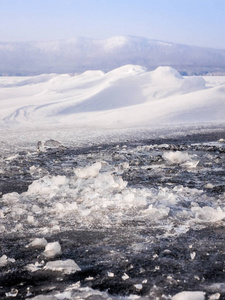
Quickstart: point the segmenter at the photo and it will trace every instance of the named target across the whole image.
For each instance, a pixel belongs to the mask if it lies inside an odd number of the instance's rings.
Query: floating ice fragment
[[[193,161],[187,161],[181,164],[182,167],[185,167],[189,169],[196,168],[199,162],[200,161],[196,161],[192,160]]]
[[[66,259],[68,260],[61,260],[51,261],[46,264],[44,268],[45,270],[58,271],[62,272],[64,274],[71,274],[76,272],[77,271],[81,271],[80,267],[71,259]]]
[[[19,156],[19,154],[18,154],[5,158],[6,161],[9,161],[17,159]]]
[[[184,153],[180,151],[169,151],[171,152],[166,152],[162,154],[163,159],[172,164],[180,164],[185,162],[191,160],[188,154],[189,153]]]
[[[211,292],[216,292],[225,293],[225,283],[214,283],[210,285],[208,285],[206,286],[207,290]]]
[[[162,155],[163,159],[167,161],[167,163],[172,164],[179,164],[183,167],[188,168],[194,168],[198,165],[199,161],[194,160],[190,157],[188,153],[179,151],[169,151],[171,152],[166,152]]]
[[[143,288],[142,284],[135,284],[134,286],[137,290],[141,290]]]
[[[148,281],[149,280],[145,279],[141,282],[144,284],[146,284]]]
[[[215,293],[217,294],[213,294],[209,296],[209,300],[216,300],[220,299],[220,293]]]
[[[12,288],[10,292],[6,293],[5,292],[6,297],[16,297],[18,293],[18,290],[14,288]]]
[[[37,262],[34,263],[36,264],[30,264],[26,265],[26,269],[31,272],[36,272],[34,271],[40,270],[44,265],[45,263],[42,259],[41,263]]]
[[[38,154],[39,152],[43,152],[49,149],[55,149],[59,148],[63,149],[64,147],[61,142],[51,139],[44,142],[45,141],[38,141],[37,146],[37,150]]]
[[[91,281],[95,278],[90,276],[84,279],[87,281]]]
[[[75,173],[77,177],[82,179],[86,179],[90,177],[96,177],[99,173],[100,170],[102,166],[101,162],[96,162],[96,163],[90,166],[83,168],[77,168],[75,171]]]
[[[40,295],[36,296],[32,298],[28,298],[26,299],[33,300],[59,300],[59,298],[58,298],[53,295]]]
[[[7,256],[6,255],[2,255],[0,258],[0,267],[3,267],[7,265]]]
[[[0,267],[4,267],[5,266],[9,263],[15,263],[15,259],[14,258],[10,258],[5,255],[2,255],[0,258]]]
[[[46,246],[44,251],[43,254],[46,258],[53,258],[61,254],[61,247],[59,243],[60,242],[51,242],[53,243],[48,243]]]
[[[172,297],[172,300],[204,300],[205,298],[205,293],[202,291],[184,291],[182,292],[181,292],[177,294]]]
[[[190,255],[192,260],[194,260],[194,259],[196,256],[196,252],[192,252]]]
[[[16,260],[13,258],[9,258],[6,260],[10,263],[15,263]]]
[[[196,218],[198,222],[216,222],[225,218],[225,212],[219,207],[218,207],[215,209],[211,207],[207,206],[203,206],[205,207],[193,207],[192,206],[191,211],[195,213],[195,218]]]
[[[125,280],[129,279],[129,277],[125,272],[124,275],[122,277],[123,280]]]
[[[215,186],[211,183],[206,183],[208,184],[204,185],[204,188],[211,189]]]
[[[35,238],[32,242],[27,245],[26,247],[31,248],[29,247],[37,248],[41,248],[46,246],[47,244],[47,242],[45,238]]]

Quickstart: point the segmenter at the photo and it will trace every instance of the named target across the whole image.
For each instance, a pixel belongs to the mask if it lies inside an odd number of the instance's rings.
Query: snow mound
[[[224,107],[224,86],[206,88],[206,81],[201,77],[183,77],[174,69],[170,67],[159,67],[155,70],[150,72],[138,65],[126,65],[106,73],[99,71],[87,71],[79,75],[58,74],[51,74],[35,76],[21,81],[10,81],[9,85],[0,82],[0,99],[1,103],[0,116],[0,124],[7,126],[23,126],[38,127],[56,124],[84,127],[114,127],[141,126],[155,122],[165,123],[171,120],[171,117],[175,116],[174,121],[188,119],[182,116],[189,113],[194,116],[194,120],[199,119],[199,113],[202,120],[215,120],[215,113],[221,118],[221,111]],[[207,107],[201,113],[202,107]],[[193,117],[190,116],[190,121],[193,122]],[[193,114],[193,109],[197,111]]]
[[[178,78],[176,79],[180,79],[184,78],[180,75],[180,73],[176,71],[176,70],[171,67],[168,66],[164,67],[160,66],[153,72],[152,73],[153,78],[161,80],[166,80],[170,78],[173,79]]]

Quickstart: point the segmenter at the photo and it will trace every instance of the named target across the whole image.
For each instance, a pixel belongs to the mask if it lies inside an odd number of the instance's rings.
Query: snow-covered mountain
[[[46,73],[80,73],[89,70],[98,70],[109,71],[124,65],[129,64],[140,65],[145,67],[149,70],[153,70],[159,66],[170,66],[176,69],[182,74],[194,74],[221,73],[225,74],[225,50],[220,50],[208,48],[203,48],[159,41],[136,37],[117,36],[108,39],[100,40],[95,39],[79,38],[61,41],[41,42],[0,43],[0,75],[36,75]]]

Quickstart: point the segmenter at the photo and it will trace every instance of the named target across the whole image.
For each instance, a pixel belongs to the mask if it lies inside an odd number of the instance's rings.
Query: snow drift
[[[89,127],[106,128],[117,128],[149,125],[154,124],[202,122],[224,121],[225,103],[225,81],[215,81],[209,84],[210,78],[207,78],[207,82],[201,77],[194,76],[188,77],[183,77],[174,69],[170,67],[160,67],[153,71],[148,71],[141,66],[127,65],[106,73],[99,71],[87,71],[79,75],[74,76],[66,74],[59,75],[55,74],[50,74],[21,78],[1,77],[0,82],[0,99],[1,103],[0,114],[1,126],[28,126],[33,127],[59,124],[73,126],[77,128]]]

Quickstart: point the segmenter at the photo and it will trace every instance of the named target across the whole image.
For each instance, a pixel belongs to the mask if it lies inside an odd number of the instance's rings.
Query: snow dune
[[[26,126],[36,127],[56,124],[61,125],[96,128],[121,128],[172,123],[219,122],[223,122],[225,113],[225,80],[217,80],[209,77],[205,78],[195,76],[183,77],[174,69],[170,67],[159,67],[153,71],[148,71],[143,67],[135,65],[126,65],[106,73],[99,71],[87,71],[79,75],[57,74],[48,74],[30,77],[15,78],[5,77],[0,78],[0,125],[10,127]]]

